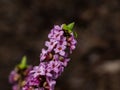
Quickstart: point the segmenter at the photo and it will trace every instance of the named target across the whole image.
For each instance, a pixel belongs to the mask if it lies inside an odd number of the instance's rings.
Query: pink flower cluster
[[[68,63],[70,59],[68,57],[69,54],[73,52],[71,51],[74,50],[76,46],[76,41],[74,37],[73,33],[69,33],[64,31],[61,26],[56,25],[51,31],[49,35],[48,34],[49,41],[46,41],[45,43],[45,47],[46,45],[47,49],[42,49],[42,52],[40,56],[40,64],[39,66],[35,66],[32,71],[31,70],[28,79],[27,77],[27,82],[25,86],[24,85],[23,90],[54,90],[54,87],[56,83],[56,79],[59,77],[64,70],[64,69],[67,65],[67,63]]]
[[[68,56],[70,55],[68,54],[71,54],[74,49],[75,49],[77,41],[75,40],[73,32],[71,32],[71,33],[66,30],[63,29],[63,25],[60,26],[56,25],[54,27],[48,35],[49,40],[45,42],[45,44],[46,48],[43,48],[41,53],[40,56],[40,64],[38,66],[34,66],[32,70],[30,71],[28,75],[25,79],[25,83],[23,87],[19,90],[23,89],[21,90],[54,90],[55,84],[56,84],[56,80],[61,74],[64,70],[64,69],[67,65],[70,60]]]
[[[10,73],[9,78],[9,82],[13,85],[12,90],[21,90],[21,87],[24,86],[25,79],[28,75],[28,73],[32,70],[32,66],[29,66],[23,69],[20,69],[17,65],[14,70]]]

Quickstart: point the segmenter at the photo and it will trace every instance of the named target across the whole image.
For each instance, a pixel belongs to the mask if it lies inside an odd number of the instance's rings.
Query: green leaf
[[[63,24],[63,29],[65,30],[69,32],[67,33],[71,33],[75,23],[74,22],[67,25],[65,24]]]
[[[64,30],[68,30],[69,29],[66,24],[63,24],[63,28]]]
[[[71,23],[66,26],[71,30],[72,30],[75,24],[74,22]]]
[[[18,67],[21,69],[23,69],[27,67],[27,57],[25,56],[23,56],[20,64],[18,64]]]
[[[77,39],[78,34],[76,32],[75,31],[74,34]]]

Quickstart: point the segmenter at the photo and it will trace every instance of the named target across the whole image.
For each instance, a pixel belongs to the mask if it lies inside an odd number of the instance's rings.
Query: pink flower
[[[47,41],[45,42],[45,46],[49,47],[48,48],[48,51],[50,51],[54,48],[57,43],[58,42],[52,39],[49,40],[51,41]]]
[[[62,57],[63,56],[65,55],[65,51],[63,51],[67,48],[66,47],[65,45],[60,45],[58,44],[55,49],[54,48],[55,53],[59,53]]]
[[[42,63],[38,66],[36,66],[33,68],[34,69],[30,71],[30,74],[33,73],[33,76],[34,78],[41,75],[45,75],[45,68],[46,70],[45,66],[46,67],[44,63]]]
[[[46,78],[46,79],[48,83],[49,89],[50,90],[54,90],[54,88],[56,83],[57,82],[49,77]]]
[[[60,40],[62,35],[63,35],[64,32],[63,31],[61,27],[57,25],[54,26],[54,27],[48,35],[48,37],[49,39]]]
[[[45,46],[47,47],[47,51],[46,49],[42,49],[42,51],[40,55],[40,64],[38,66],[34,66],[34,67],[30,72],[25,81],[26,81],[26,83],[22,89],[23,90],[54,90],[55,84],[56,84],[56,80],[61,74],[64,70],[64,69],[67,65],[70,60],[68,57],[69,54],[73,52],[71,51],[74,50],[76,46],[77,41],[76,41],[72,32],[71,33],[67,32],[67,34],[69,34],[70,35],[66,35],[66,32],[62,27],[62,26],[55,25],[54,27],[48,35],[49,40],[45,42]],[[70,53],[68,52],[70,49]],[[67,26],[70,27],[70,26],[71,25]]]
[[[61,30],[59,31],[54,31],[53,39],[54,38],[56,40],[60,40],[62,35],[63,35],[64,32]]]
[[[77,41],[75,40],[73,34],[68,40],[70,48],[70,53],[72,53],[72,52],[76,47],[76,45]]]
[[[40,55],[40,61],[43,61],[46,57],[48,53],[48,51],[44,49],[42,49],[42,51]]]

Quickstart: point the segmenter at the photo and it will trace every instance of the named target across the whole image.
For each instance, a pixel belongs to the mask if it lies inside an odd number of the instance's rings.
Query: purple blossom
[[[69,57],[68,59],[66,54],[63,58],[63,56],[58,56],[60,55],[55,54],[53,60],[58,61],[60,61],[62,66],[65,67],[66,67],[68,63],[70,61]]]
[[[54,36],[56,33],[57,32],[61,31],[62,29],[62,27],[57,25],[54,25],[54,27],[50,32],[48,35],[49,40],[50,39],[54,38]]]
[[[66,37],[62,37],[60,41],[59,42],[60,45],[62,45],[66,46],[67,44]]]
[[[57,82],[49,77],[46,78],[46,79],[48,83],[49,87],[49,90],[54,90],[54,88],[56,83]]]
[[[13,85],[12,90],[20,90],[20,86],[18,84],[14,84],[16,85]]]
[[[67,48],[66,47],[65,45],[60,45],[58,44],[55,49],[54,48],[55,53],[59,53],[62,57],[63,56],[65,55],[65,51],[63,51]]]
[[[33,74],[30,74],[26,80],[27,80],[26,85],[21,89],[24,90],[55,90],[52,88],[54,88],[56,81],[51,78],[44,76],[40,76],[40,75],[37,77],[33,77]]]
[[[68,44],[70,48],[70,52],[71,54],[74,49],[75,49],[77,41],[75,40],[73,35],[69,38],[68,39]]]
[[[48,51],[50,51],[54,48],[57,43],[57,41],[52,39],[49,40],[51,41],[47,41],[45,42],[45,46],[47,46],[48,47]]]
[[[62,27],[58,25],[54,25],[54,29],[58,30],[62,30]]]
[[[66,67],[67,65],[70,60],[69,58],[63,58],[61,61],[63,66]]]
[[[26,83],[22,89],[23,90],[30,90],[28,89],[32,90],[36,89],[33,87],[37,87],[35,88],[39,87],[40,82],[41,84],[39,77],[41,76],[35,77],[34,78],[34,74],[31,73],[31,75],[30,73],[26,79]]]
[[[10,83],[14,83],[18,81],[20,76],[14,69],[10,74],[9,77],[9,81]]]
[[[28,66],[27,68],[21,69],[17,67],[15,67],[15,69],[10,73],[9,77],[9,81],[12,85],[13,84],[12,90],[21,90],[22,86],[23,84],[24,86],[24,80],[26,77],[27,75],[28,77],[28,74],[32,68],[32,66]]]
[[[61,27],[57,25],[56,24],[52,30],[51,31],[49,35],[48,33],[48,37],[49,39],[60,40],[62,35],[63,35],[64,32],[63,31]]]
[[[50,78],[56,79],[59,75],[60,77],[60,75],[63,71],[62,63],[61,62],[57,60],[58,61],[50,61],[47,66],[46,70],[48,71],[46,72],[52,74],[52,77]]]
[[[40,61],[42,61],[47,57],[48,51],[44,49],[42,49],[42,51],[40,55]]]
[[[67,33],[63,30],[62,26],[55,25],[53,29],[52,29],[48,35],[49,40],[45,42],[45,46],[48,48],[46,49],[43,48],[41,53],[40,56],[40,64],[38,66],[34,66],[32,70],[30,72],[28,69],[28,72],[24,78],[25,82],[24,86],[20,87],[20,89],[12,89],[15,90],[46,90],[54,90],[55,84],[56,84],[56,80],[61,74],[64,70],[64,69],[67,65],[70,60],[68,57],[69,53],[70,55],[74,49],[75,49],[77,41],[76,41],[72,32],[67,34],[69,34],[69,36],[66,36],[65,33]],[[19,79],[17,79],[13,78],[16,77],[18,73],[13,71],[12,73],[11,71],[10,79],[9,77],[11,83],[13,83]],[[16,82],[14,85],[17,85]],[[17,86],[15,87],[18,88]],[[70,54],[69,52],[70,50]]]
[[[35,90],[43,90],[47,89],[50,90],[54,90],[54,87],[56,83],[56,80],[61,74],[64,70],[64,69],[67,65],[70,60],[68,57],[69,53],[65,51],[67,50],[65,49],[69,49],[71,53],[75,48],[76,44],[76,40],[74,39],[73,32],[72,34],[71,32],[69,37],[67,37],[64,35],[64,31],[61,26],[55,25],[54,27],[48,35],[49,41],[46,41],[45,44],[46,48],[47,46],[47,50],[44,49],[43,48],[40,56],[40,60],[41,62],[39,66],[36,66],[32,69],[34,70],[31,70],[29,75],[26,81],[27,81],[27,83],[24,88],[27,88],[25,87]],[[28,89],[23,89],[26,90]]]
[[[33,73],[33,77],[36,77],[40,75],[45,75],[45,64],[42,63],[38,66],[34,66],[33,70],[30,71],[30,73]]]
[[[54,39],[59,41],[60,40],[62,35],[63,35],[64,32],[62,30],[60,31],[55,31],[53,36],[53,40]]]
[[[34,77],[32,74],[30,75],[29,76],[27,79],[28,80],[27,83],[29,86],[37,86],[38,88],[40,81],[38,77]]]
[[[64,51],[66,48],[67,42],[66,41],[66,37],[62,37],[60,41],[58,42],[56,47],[54,49],[55,53],[59,53],[62,57],[63,56],[65,55],[65,51]]]

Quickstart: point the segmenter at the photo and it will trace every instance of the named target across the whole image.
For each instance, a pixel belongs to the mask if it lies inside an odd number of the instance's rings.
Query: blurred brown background
[[[0,90],[11,90],[11,86],[8,82],[8,76],[10,72],[14,67],[20,60],[23,55],[27,55],[29,64],[38,65],[39,61],[39,55],[41,50],[44,46],[44,43],[50,30],[53,26],[55,24],[69,23],[75,21],[76,25],[75,26],[75,30],[78,34],[78,41],[77,48],[71,56],[72,59],[62,76],[58,79],[57,84],[55,90],[120,90],[120,0],[0,0]]]

